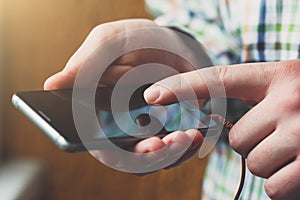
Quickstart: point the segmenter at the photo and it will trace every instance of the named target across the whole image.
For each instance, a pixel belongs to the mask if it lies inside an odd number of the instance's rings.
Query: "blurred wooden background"
[[[3,97],[0,102],[4,107],[4,117],[3,121],[5,153],[6,158],[15,157],[28,157],[40,159],[46,163],[47,169],[47,186],[44,199],[58,200],[105,199],[111,200],[128,199],[137,199],[150,200],[157,199],[172,200],[200,199],[202,174],[206,161],[195,158],[179,168],[160,172],[143,177],[137,177],[133,175],[115,171],[101,164],[87,153],[70,154],[61,151],[20,113],[12,107],[10,99],[13,92],[23,90],[42,89],[43,83],[47,77],[62,69],[69,58],[79,46],[92,28],[101,23],[124,18],[149,17],[144,8],[144,2],[140,0],[46,0],[2,0],[2,10],[3,26],[2,30],[3,38],[3,64],[2,73],[4,79],[3,88]]]

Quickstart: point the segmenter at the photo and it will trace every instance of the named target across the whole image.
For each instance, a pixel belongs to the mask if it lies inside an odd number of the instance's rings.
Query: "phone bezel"
[[[79,152],[89,150],[102,149],[106,149],[111,147],[111,142],[112,142],[121,148],[125,149],[129,149],[135,144],[142,140],[142,138],[132,137],[116,137],[108,139],[95,139],[92,141],[85,141],[83,142],[77,139],[72,141],[63,136],[63,134],[58,131],[49,123],[49,119],[47,119],[47,115],[44,114],[42,110],[37,110],[32,106],[23,98],[22,99],[22,94],[26,93],[35,92],[52,92],[50,91],[28,91],[24,92],[18,92],[12,95],[12,102],[15,107],[20,111],[34,124],[49,138],[53,141],[52,142],[62,150],[68,152]],[[219,131],[219,126],[217,123],[215,127],[210,126],[206,128],[198,128],[199,131],[205,136],[208,129]],[[155,136],[162,138],[171,132],[161,132]],[[73,134],[78,134],[77,132]]]

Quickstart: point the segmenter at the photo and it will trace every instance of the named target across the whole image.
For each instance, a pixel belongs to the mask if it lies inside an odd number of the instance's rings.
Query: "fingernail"
[[[193,139],[196,135],[197,135],[198,131],[194,129],[188,129],[190,130],[186,130],[185,132],[189,137]]]
[[[144,97],[145,99],[148,103],[152,104],[156,103],[156,102],[158,99],[160,95],[160,86],[157,84],[154,85],[148,88],[144,91]]]
[[[200,131],[198,131],[194,129],[190,129],[184,132],[188,135],[188,136],[191,141],[193,141],[196,137],[199,132]]]

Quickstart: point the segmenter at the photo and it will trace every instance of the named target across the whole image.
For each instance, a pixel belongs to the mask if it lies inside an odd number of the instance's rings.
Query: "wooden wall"
[[[52,200],[113,199],[165,199],[183,200],[188,199],[200,199],[201,182],[205,161],[196,158],[181,167],[172,170],[159,172],[145,177],[138,177],[110,169],[97,161],[87,153],[70,154],[61,151],[57,148],[34,126],[30,122],[11,106],[10,98],[14,91],[23,90],[42,89],[43,83],[47,77],[62,69],[66,62],[94,26],[101,23],[118,19],[138,17],[147,17],[142,0],[25,0],[3,0],[2,6],[3,10],[0,14],[3,19],[3,26],[1,30],[3,35],[3,64],[2,68],[4,80],[2,93],[5,98],[1,99],[1,103],[4,107],[4,117],[3,121],[5,138],[5,150],[7,158],[14,156],[31,157],[42,160],[46,164],[48,185],[45,195]]]

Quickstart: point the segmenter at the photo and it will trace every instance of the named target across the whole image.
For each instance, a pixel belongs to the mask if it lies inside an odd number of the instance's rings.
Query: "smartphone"
[[[76,99],[72,96],[73,90],[69,89],[48,91],[28,91],[16,92],[12,97],[12,104],[30,120],[61,149],[68,152],[77,152],[89,150],[110,148],[112,143],[121,148],[127,149],[132,147],[138,142],[145,138],[153,136],[163,137],[172,132],[178,130],[186,130],[192,128],[198,129],[201,133],[205,135],[208,129],[218,129],[218,124],[188,101],[164,106],[148,105],[144,100],[143,93],[147,86],[144,86],[137,89],[132,95],[129,102],[128,109],[115,108],[113,113],[111,102],[113,88],[107,87],[100,87],[96,89],[95,98],[95,105],[88,104],[84,99]],[[84,134],[80,134],[74,121],[72,106],[74,106],[74,100],[77,107],[83,111],[91,111],[89,113],[93,114],[97,117],[97,121],[87,120],[86,121],[88,127]],[[81,91],[89,93],[91,89],[85,88]],[[135,123],[136,126],[129,125],[128,120]],[[121,90],[126,93],[126,89]],[[90,118],[87,115],[86,119]]]

